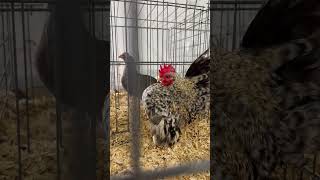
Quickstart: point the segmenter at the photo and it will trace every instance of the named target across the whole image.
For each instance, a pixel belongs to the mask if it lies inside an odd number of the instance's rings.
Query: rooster
[[[277,168],[286,165],[301,169],[306,165],[304,154],[311,154],[320,150],[320,94],[319,77],[320,67],[319,63],[320,53],[320,1],[316,0],[269,0],[262,8],[250,25],[242,41],[240,51],[231,52],[221,49],[211,49],[210,77],[211,107],[213,116],[211,120],[212,133],[211,156],[211,166],[213,170],[213,179],[226,180],[249,180],[273,179]]]
[[[191,123],[193,119],[195,119],[197,115],[200,115],[203,110],[208,109],[207,107],[210,99],[208,78],[209,68],[209,63],[203,63],[208,57],[204,56],[209,52],[207,51],[199,57],[190,67],[185,78],[183,78],[176,74],[175,68],[171,65],[160,66],[159,74],[160,82],[152,85],[145,89],[142,96],[142,103],[151,125],[151,133],[154,145],[167,145],[171,146],[178,142],[181,135],[181,127],[187,123]]]

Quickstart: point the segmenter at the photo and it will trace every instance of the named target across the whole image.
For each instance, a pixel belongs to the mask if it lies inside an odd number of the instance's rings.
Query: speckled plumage
[[[320,150],[320,133],[316,132],[320,130],[320,87],[313,83],[304,84],[298,83],[291,83],[278,86],[268,71],[264,63],[258,63],[267,56],[248,56],[244,54],[222,54],[219,60],[212,64],[211,69],[214,81],[212,86],[213,108],[213,116],[214,126],[213,131],[216,135],[215,143],[212,150],[216,159],[214,166],[222,167],[224,173],[228,174],[234,179],[256,179],[270,177],[270,173],[281,163],[292,164],[300,167],[304,164],[303,153],[309,153]],[[217,78],[223,75],[223,78]],[[235,169],[234,166],[240,166]]]
[[[210,65],[211,79],[210,84],[212,112],[212,127],[213,137],[211,147],[212,154],[211,163],[213,170],[213,179],[226,180],[249,180],[272,179],[274,171],[283,164],[290,165],[301,169],[305,164],[304,154],[320,151],[320,90],[318,77],[311,76],[307,79],[304,75],[311,71],[317,72],[320,56],[320,28],[313,26],[307,31],[311,34],[298,33],[296,27],[303,18],[307,21],[306,15],[316,15],[314,10],[320,7],[319,1],[298,1],[293,4],[289,0],[276,1],[270,0],[262,9],[250,27],[249,35],[245,36],[242,50],[235,52],[228,52],[220,49],[210,50],[212,61]],[[291,13],[290,23],[296,26],[287,27],[288,39],[253,39],[254,35],[266,24],[266,15],[270,14],[274,9],[274,13],[283,12],[288,18]],[[292,69],[283,69],[284,66],[296,66]],[[266,32],[266,37],[277,30],[274,26],[275,31]],[[294,72],[297,68],[301,70],[301,75]],[[317,67],[311,70],[307,67]],[[278,33],[286,33],[279,30]],[[296,17],[296,24],[293,23]],[[277,19],[273,19],[278,23]]]
[[[143,105],[150,121],[151,129],[151,133],[153,141],[156,145],[165,144],[173,145],[178,141],[181,134],[181,127],[187,123],[189,123],[199,114],[204,110],[208,108],[208,104],[210,99],[208,87],[198,87],[197,83],[204,80],[209,78],[207,74],[202,74],[188,79],[185,79],[177,77],[173,85],[169,86],[164,86],[159,83],[154,84],[145,89],[142,98]]]

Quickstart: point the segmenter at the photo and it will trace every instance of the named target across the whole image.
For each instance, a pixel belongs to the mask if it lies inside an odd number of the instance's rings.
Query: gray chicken
[[[226,180],[265,180],[275,178],[275,171],[282,165],[289,165],[300,169],[305,166],[304,154],[314,153],[320,151],[320,94],[319,77],[320,67],[319,63],[320,53],[320,0],[269,0],[259,12],[250,25],[242,41],[241,51],[229,52],[222,49],[211,50],[210,54],[212,59],[210,66],[210,85],[212,114],[211,123],[212,138],[211,151],[211,166],[213,170],[213,179]]]
[[[143,91],[149,86],[152,84],[156,83],[157,81],[154,77],[146,75],[141,74],[137,72],[136,66],[136,62],[134,58],[128,52],[124,52],[118,57],[122,59],[123,59],[126,65],[124,69],[121,81],[122,85],[127,92],[128,92],[129,96],[134,96],[141,99]],[[136,78],[138,79],[138,89],[135,94],[129,90],[128,85],[128,74],[134,74],[132,73],[136,74]]]

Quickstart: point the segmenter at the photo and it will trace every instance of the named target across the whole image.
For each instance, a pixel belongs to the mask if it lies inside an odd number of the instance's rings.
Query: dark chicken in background
[[[289,165],[301,170],[306,164],[303,154],[312,154],[320,151],[320,89],[319,85],[320,59],[320,0],[269,0],[258,13],[250,25],[244,37],[239,51],[229,52],[225,50],[211,47],[210,80],[212,122],[211,127],[212,134],[211,155],[211,164],[213,171],[212,178],[218,180],[264,180],[276,178],[275,173],[276,169],[282,165]]]
[[[207,76],[210,72],[210,62],[209,49],[208,49],[198,57],[189,67],[185,75],[185,78],[193,78],[202,75],[207,74]],[[200,81],[196,84],[198,88],[209,88],[210,79],[208,78],[204,78],[204,79]],[[211,93],[208,91],[206,91],[206,93]]]
[[[133,56],[131,56],[128,52],[124,52],[118,57],[121,58],[125,62],[125,66],[121,80],[122,85],[124,89],[128,92],[129,96],[133,96],[138,98],[141,99],[143,91],[149,86],[152,84],[156,83],[157,81],[154,77],[147,75],[139,74],[141,73],[137,72],[136,62]],[[128,81],[129,79],[128,74],[136,74],[136,76],[138,83],[138,90],[134,91],[137,93],[135,95],[133,92],[129,91],[128,84],[129,84]]]
[[[98,40],[87,31],[84,24],[80,21],[74,23],[74,28],[78,30],[74,33],[69,30],[62,31],[63,24],[53,25],[54,14],[51,14],[49,20],[44,29],[38,49],[36,59],[36,67],[41,80],[52,94],[57,98],[58,89],[57,84],[61,87],[61,95],[59,99],[61,103],[78,109],[82,111],[94,114],[101,110],[106,96],[108,82],[106,77],[109,70],[109,65],[108,61],[109,55],[109,42],[102,40]],[[58,51],[66,53],[70,58],[64,60],[58,55]],[[78,38],[72,41],[81,42],[78,46],[71,50],[68,46],[74,46],[74,43],[70,42],[74,38]],[[54,36],[60,32],[60,38],[65,38],[62,45],[60,44],[59,39],[55,39]],[[58,71],[54,71],[55,64],[58,64]],[[58,75],[58,82],[54,82]],[[59,49],[55,47],[59,43]],[[57,76],[56,72],[60,72]],[[49,56],[51,52],[53,55]],[[77,34],[73,36],[72,34]]]
[[[108,41],[98,40],[93,34],[92,30],[86,28],[84,19],[89,13],[85,15],[82,10],[78,1],[67,1],[61,0],[50,6],[51,12],[48,20],[45,26],[37,52],[36,59],[36,67],[41,80],[47,88],[54,96],[60,108],[61,120],[61,132],[57,132],[57,136],[61,133],[63,146],[62,167],[62,179],[95,179],[97,169],[99,180],[105,175],[108,176],[103,169],[104,159],[103,146],[104,142],[103,138],[107,133],[103,132],[102,121],[102,109],[109,90],[109,69],[110,47]],[[98,167],[96,170],[96,151],[98,151]],[[96,130],[98,133],[98,139],[95,135]]]

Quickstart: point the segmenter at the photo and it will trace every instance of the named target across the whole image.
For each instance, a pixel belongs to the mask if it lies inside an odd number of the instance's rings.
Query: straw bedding
[[[29,111],[31,135],[31,152],[27,153],[26,112],[25,102],[20,101],[21,136],[23,177],[27,180],[35,179],[40,180],[44,179],[49,180],[56,178],[56,118],[54,98],[45,96],[41,97],[37,97],[29,103]],[[202,119],[191,124],[183,130],[183,135],[181,140],[172,149],[168,148],[156,148],[153,144],[149,132],[148,120],[141,110],[142,155],[141,164],[144,169],[151,169],[176,165],[193,160],[209,159],[209,123],[206,119]],[[6,96],[4,92],[0,92],[0,100],[1,114],[2,118],[0,122],[0,180],[10,179],[15,179],[17,175],[17,148],[16,107],[14,94],[10,93]],[[110,170],[112,175],[120,173],[130,169],[130,133],[125,133],[115,134],[116,114],[120,123],[127,119],[127,101],[126,94],[122,92],[116,94],[120,96],[119,107],[116,112],[115,101],[115,94],[111,94],[111,128],[110,155],[111,163]],[[209,172],[205,172],[171,179],[209,179]],[[124,130],[128,127],[122,125],[119,130]]]
[[[148,119],[141,107],[140,115],[141,135],[141,154],[140,163],[144,170],[150,170],[154,169],[174,166],[193,161],[209,159],[210,151],[210,134],[208,116],[206,117],[199,118],[186,127],[182,129],[182,135],[180,141],[171,148],[167,147],[157,147],[153,144],[150,132]],[[127,130],[127,126],[122,124],[127,124],[127,95],[123,92],[119,92],[117,93],[112,93],[111,98],[111,110],[110,108],[111,124],[110,157],[111,163],[110,170],[112,175],[123,173],[130,172],[130,132],[120,133],[115,133],[116,129],[116,122],[118,122],[118,131],[123,131]],[[205,172],[177,177],[167,178],[168,179],[209,179],[209,171]]]
[[[30,102],[29,110],[31,135],[31,152],[27,153],[26,112],[25,102],[19,101],[20,108],[21,126],[21,144],[23,175],[24,179],[29,180],[50,180],[56,179],[56,125],[56,118],[54,98],[45,96],[47,97],[37,97]],[[143,111],[141,111],[141,150],[142,156],[140,160],[142,167],[149,170],[153,169],[178,165],[187,162],[205,159],[209,159],[209,132],[210,134],[208,118],[201,118],[181,130],[183,134],[179,142],[172,148],[162,147],[155,147],[152,142],[149,131],[148,121]],[[0,123],[0,180],[8,180],[15,179],[17,175],[17,143],[16,113],[15,96],[11,92],[7,95],[0,91],[0,114],[1,118]],[[110,171],[112,175],[130,171],[130,132],[115,134],[116,124],[116,119],[120,124],[126,122],[127,116],[127,98],[125,92],[111,93],[111,125],[110,158],[111,162]],[[209,172],[204,172],[195,174],[181,176],[166,179],[209,179]],[[305,156],[311,161],[309,167],[312,171],[312,156]],[[128,129],[125,125],[120,125],[119,131]],[[279,171],[278,177],[283,179],[283,171]],[[319,172],[320,164],[318,159],[317,164],[317,171]],[[298,177],[292,178],[289,174],[288,179],[295,179]],[[287,169],[288,173],[291,174],[291,170]],[[120,98],[116,102],[116,96]]]
[[[24,179],[29,180],[37,179],[38,180],[48,180],[55,179],[56,175],[56,163],[55,122],[56,120],[54,99],[52,98],[41,97],[30,102],[29,107],[30,124],[31,148],[31,152],[27,153],[27,132],[26,109],[25,102],[21,101],[19,103],[20,107],[21,133],[21,144],[22,166],[23,170],[22,172]],[[10,93],[7,95],[1,91],[0,96],[0,116],[2,117],[0,121],[0,180],[8,180],[15,179],[17,175],[17,160],[18,155],[17,144],[16,107],[14,94]]]

